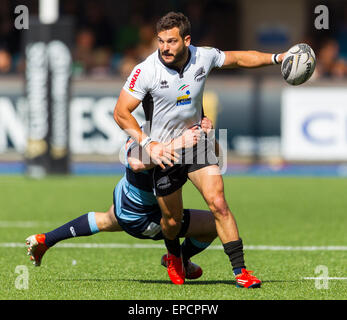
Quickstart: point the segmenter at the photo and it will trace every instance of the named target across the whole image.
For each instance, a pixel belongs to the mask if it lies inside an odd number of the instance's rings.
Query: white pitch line
[[[31,221],[0,221],[0,228],[26,228],[43,227],[47,227],[52,226],[52,224],[47,222]]]
[[[347,251],[347,246],[275,246],[257,245],[253,246],[251,245],[249,246],[244,246],[245,249],[252,250],[256,250],[275,251]]]
[[[123,243],[59,243],[54,247],[69,248],[118,248],[135,249],[139,248],[144,249],[165,249],[165,246],[161,244],[145,244],[137,243],[133,244]],[[245,250],[265,251],[347,251],[347,246],[279,246],[251,245],[247,246],[243,246]],[[0,247],[5,248],[10,248],[25,247],[25,243],[8,242],[10,243],[0,243]],[[220,245],[213,245],[207,248],[213,250],[221,250],[224,248]]]
[[[305,277],[302,279],[309,280],[347,280],[347,277]]]

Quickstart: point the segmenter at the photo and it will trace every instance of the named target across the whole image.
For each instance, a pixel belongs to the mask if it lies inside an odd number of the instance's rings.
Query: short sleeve
[[[149,90],[150,86],[150,76],[146,71],[144,67],[144,64],[141,63],[135,67],[129,76],[124,86],[123,87],[124,90],[136,98],[140,100],[144,100],[143,99]]]
[[[225,59],[225,53],[218,49],[213,47],[200,47],[199,49],[203,58],[205,65],[209,65],[209,70],[211,70],[214,68],[219,68],[223,66]]]
[[[214,49],[212,50],[214,55],[213,60],[213,67],[217,67],[219,68],[223,66],[225,59],[225,53],[222,51],[216,48],[212,48]]]

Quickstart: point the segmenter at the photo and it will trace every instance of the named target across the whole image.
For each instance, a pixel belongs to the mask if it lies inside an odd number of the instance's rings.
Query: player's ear
[[[187,48],[190,44],[191,42],[191,36],[190,35],[186,35],[184,38],[184,43]]]

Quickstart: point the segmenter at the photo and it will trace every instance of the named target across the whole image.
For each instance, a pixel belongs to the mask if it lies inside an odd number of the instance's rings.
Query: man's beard
[[[182,60],[184,57],[188,49],[187,47],[183,47],[182,50],[175,55],[173,61],[171,62],[167,62],[165,63],[169,66],[174,66],[180,62],[182,62]],[[162,52],[162,56],[165,56],[164,52],[163,54]]]

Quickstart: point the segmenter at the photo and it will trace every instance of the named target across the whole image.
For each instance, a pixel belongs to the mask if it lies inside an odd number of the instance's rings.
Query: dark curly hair
[[[188,35],[191,35],[191,27],[190,23],[188,19],[183,13],[177,12],[170,12],[165,15],[166,16],[161,17],[156,26],[157,32],[158,33],[162,31],[171,29],[175,27],[179,28],[179,33],[182,38],[183,38]]]

